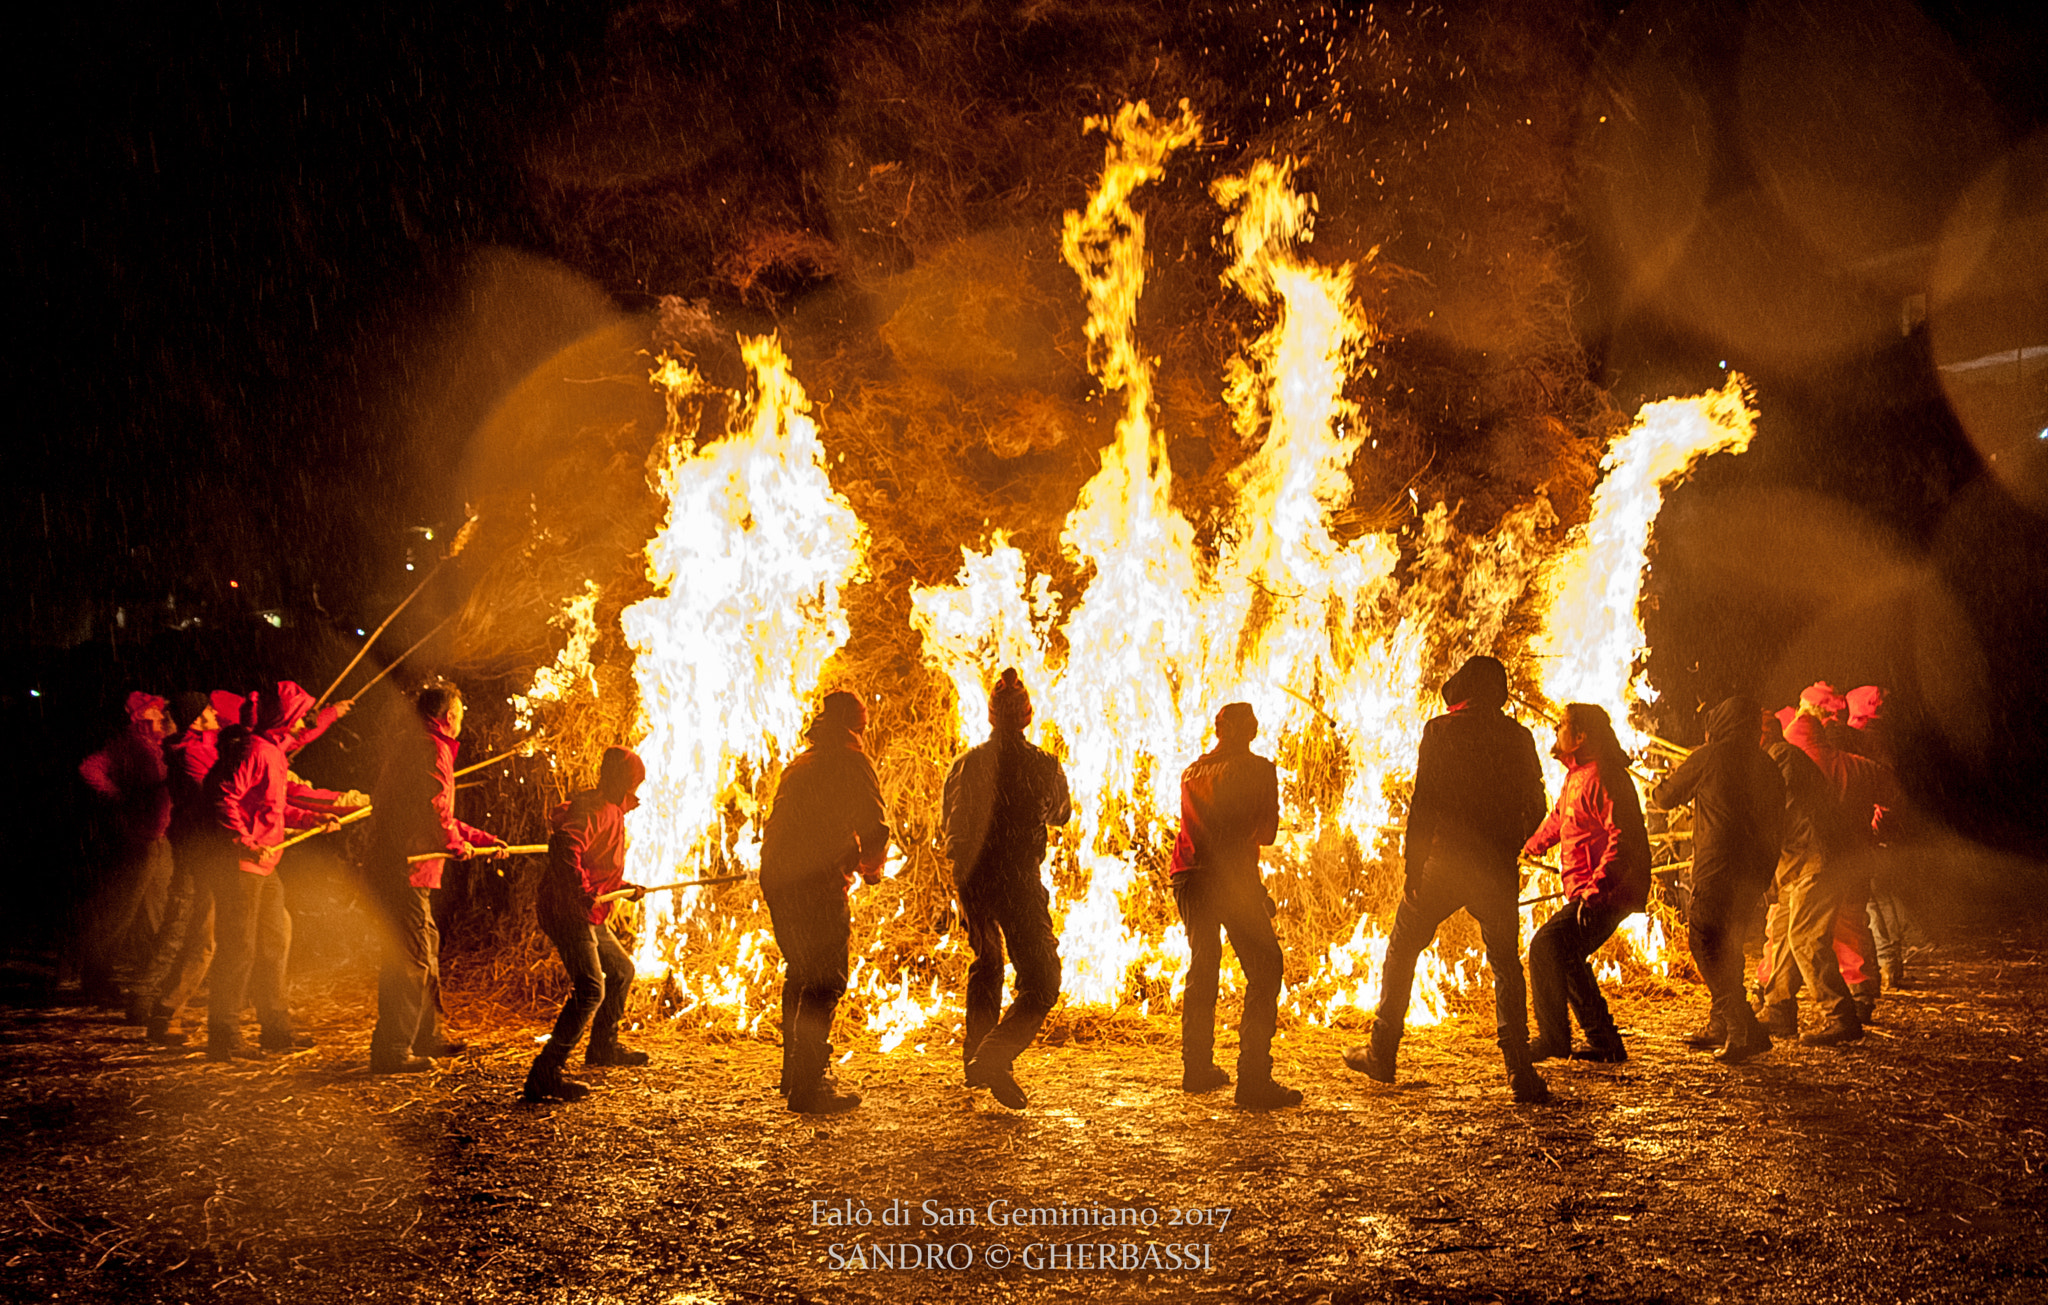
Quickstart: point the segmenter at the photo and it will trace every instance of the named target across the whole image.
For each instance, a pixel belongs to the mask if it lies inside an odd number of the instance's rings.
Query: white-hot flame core
[[[1652,405],[1610,453],[1589,521],[1556,557],[1545,538],[1556,517],[1542,500],[1511,512],[1485,537],[1464,535],[1441,504],[1412,521],[1405,554],[1387,534],[1339,540],[1329,522],[1346,504],[1365,429],[1345,391],[1373,340],[1348,267],[1320,267],[1298,252],[1312,235],[1313,199],[1293,191],[1291,165],[1261,162],[1215,186],[1234,260],[1223,280],[1269,315],[1269,326],[1229,368],[1224,391],[1240,435],[1261,444],[1236,472],[1212,557],[1174,502],[1166,441],[1152,423],[1152,365],[1138,347],[1137,308],[1144,281],[1144,220],[1131,201],[1201,129],[1192,112],[1158,120],[1141,104],[1089,124],[1108,133],[1103,176],[1084,211],[1066,215],[1062,250],[1087,292],[1090,365],[1119,412],[1114,436],[1060,536],[1081,580],[1069,600],[1000,531],[964,554],[954,583],[913,590],[912,618],[929,664],[955,687],[962,745],[987,738],[986,688],[1001,668],[1015,666],[1033,693],[1039,739],[1064,760],[1077,816],[1056,838],[1052,867],[1068,1004],[1145,1011],[1184,980],[1189,958],[1184,932],[1153,925],[1178,814],[1178,773],[1209,744],[1209,719],[1225,701],[1250,701],[1261,719],[1263,751],[1342,756],[1342,781],[1283,770],[1282,835],[1266,866],[1301,881],[1344,875],[1398,847],[1392,802],[1409,779],[1422,724],[1439,709],[1429,669],[1481,651],[1517,658],[1512,621],[1536,609],[1546,697],[1606,703],[1623,726],[1642,636],[1634,614],[1649,533],[1663,491],[1705,453],[1747,445],[1750,417],[1739,382],[1711,396]],[[826,661],[848,638],[840,593],[861,572],[865,530],[829,482],[808,404],[772,339],[745,342],[756,395],[728,437],[695,448],[676,431],[660,479],[670,516],[646,552],[659,595],[627,610],[650,777],[632,822],[634,879],[646,882],[758,867],[755,799],[764,775],[792,753]],[[776,958],[766,930],[703,912],[693,890],[643,935],[642,959],[656,965],[691,948],[684,1003],[751,1033],[772,1008]],[[889,919],[857,895],[851,991],[883,1049],[927,1046],[928,1030],[957,1020],[958,934],[914,972],[894,958]],[[1329,1022],[1376,1006],[1387,939],[1382,924],[1361,910],[1347,938],[1324,943],[1284,1004],[1301,1017]],[[1483,959],[1431,949],[1419,960],[1410,1023],[1440,1022],[1485,975]],[[1663,972],[1666,938],[1654,917],[1629,924],[1613,948]],[[700,380],[666,358],[655,374],[676,414]],[[1524,909],[1524,937],[1549,908]]]
[[[829,483],[817,423],[776,339],[765,336],[741,341],[753,388],[730,433],[699,446],[673,430],[658,484],[669,505],[665,522],[646,548],[648,574],[658,593],[621,614],[640,696],[640,752],[649,769],[639,808],[628,815],[630,880],[650,884],[738,871],[759,873],[754,779],[800,749],[806,713],[827,662],[850,634],[841,593],[863,573],[867,532],[848,503]],[[767,990],[760,940],[743,940],[738,957],[715,973],[692,974],[687,991],[706,1004],[739,1011],[745,1025],[750,997]],[[640,962],[656,967],[689,943],[701,891],[652,897],[656,927],[643,929]],[[700,386],[695,374],[664,361],[654,377],[668,389]]]

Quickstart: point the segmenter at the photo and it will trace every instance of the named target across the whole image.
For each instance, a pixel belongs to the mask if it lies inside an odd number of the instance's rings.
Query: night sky
[[[624,123],[640,112],[655,133],[729,111],[748,143],[728,181],[685,179],[683,200],[712,207],[731,183],[809,220],[814,196],[793,183],[860,88],[830,56],[854,32],[885,41],[926,5],[672,2],[609,8],[504,1],[398,7],[57,7],[39,37],[12,42],[6,202],[15,342],[4,364],[16,411],[4,515],[10,675],[24,679],[81,639],[119,650],[110,610],[286,608],[338,632],[376,620],[403,583],[407,527],[459,519],[462,429],[424,440],[401,415],[417,404],[426,324],[460,307],[464,270],[480,249],[522,250],[562,262],[629,313],[680,293],[735,321],[791,320],[835,287],[829,268],[791,277],[770,306],[719,279],[718,233],[639,248],[563,219],[563,158],[630,170]],[[1924,779],[2002,841],[2039,846],[2039,756],[2048,742],[2048,695],[2031,672],[2045,635],[2039,451],[2026,446],[2028,411],[1959,420],[1937,367],[2048,343],[2048,96],[2043,26],[2000,5],[1686,5],[1552,6],[1581,42],[1581,119],[1607,95],[1630,112],[1583,127],[1568,210],[1577,281],[1573,311],[1590,376],[1620,407],[1717,382],[1726,366],[1755,378],[1771,430],[1744,471],[1717,468],[1667,513],[1656,588],[1677,625],[1651,639],[1703,698],[1735,679],[1792,678],[1801,647],[1818,660],[1888,624],[1833,619],[1710,564],[1727,523],[1808,514],[1756,504],[1788,492],[1859,505],[1891,531],[1885,545],[1949,603],[1923,620],[1965,629],[1980,664],[1956,691],[1986,698],[1984,728],[1964,739],[1933,729]],[[1045,105],[1088,43],[1070,5],[974,10],[989,33],[987,62],[957,70],[992,101]],[[1249,39],[1275,7],[1110,5],[1097,9],[1223,82],[1273,75],[1275,57]],[[1991,262],[1908,330],[1870,331],[1940,270],[1952,214],[2003,158],[2007,214]],[[1222,134],[1274,132],[1245,99],[1215,108]],[[1516,74],[1484,48],[1466,52],[1478,85]],[[1926,638],[1897,656],[1945,666],[1961,654]],[[2018,403],[2042,417],[2039,362]],[[1814,265],[1860,269],[1853,294]],[[1814,74],[1813,52],[1840,59],[1839,82]],[[1351,23],[1367,6],[1323,6],[1314,13]]]

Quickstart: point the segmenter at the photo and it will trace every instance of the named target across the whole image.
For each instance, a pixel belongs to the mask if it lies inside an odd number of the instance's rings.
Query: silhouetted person
[[[588,1087],[563,1076],[563,1067],[587,1027],[591,1033],[585,1064],[596,1067],[646,1065],[648,1054],[619,1046],[618,1027],[635,973],[634,964],[607,923],[614,904],[601,898],[625,889],[639,902],[646,890],[624,884],[626,850],[625,813],[639,806],[637,791],[647,772],[639,756],[625,748],[612,747],[603,754],[597,786],[579,791],[552,812],[548,867],[537,900],[540,924],[560,955],[572,981],[572,990],[527,1077],[522,1094],[527,1101],[582,1099]]]
[[[1509,692],[1504,665],[1490,656],[1473,656],[1445,683],[1441,692],[1448,711],[1427,722],[1420,741],[1403,851],[1406,883],[1382,966],[1381,995],[1369,1042],[1346,1052],[1346,1065],[1380,1082],[1393,1083],[1417,959],[1445,920],[1462,908],[1478,922],[1494,981],[1498,1042],[1516,1101],[1535,1103],[1548,1100],[1548,1088],[1529,1061],[1525,982],[1519,947],[1517,851],[1543,818],[1545,801],[1540,764],[1531,731],[1503,714]]]
[[[826,694],[819,715],[805,732],[810,745],[783,770],[763,836],[760,884],[786,968],[782,994],[783,1066],[781,1084],[793,1111],[822,1114],[841,1113],[861,1104],[857,1093],[840,1091],[829,1077],[831,1022],[848,982],[850,919],[847,897],[856,873],[869,884],[880,882],[889,837],[877,774],[862,745],[867,713],[859,698],[844,691]]]
[[[444,1035],[439,962],[439,933],[432,914],[431,893],[441,885],[446,859],[502,858],[501,839],[456,818],[454,770],[466,708],[458,688],[442,683],[424,689],[414,701],[414,719],[403,726],[374,789],[373,839],[365,873],[385,929],[378,987],[378,1015],[371,1039],[371,1070],[375,1073],[410,1073],[431,1070],[431,1057],[459,1055],[467,1046]]]
[[[1569,771],[1555,807],[1522,850],[1533,858],[1558,845],[1567,903],[1533,935],[1530,946],[1530,989],[1538,1035],[1529,1049],[1532,1061],[1560,1057],[1605,1062],[1621,1062],[1628,1058],[1588,957],[1610,938],[1624,919],[1646,908],[1651,881],[1648,835],[1627,760],[1604,708],[1573,702],[1558,722],[1553,754]],[[1574,1015],[1587,1041],[1583,1050],[1572,1050],[1571,1021]]]
[[[988,1089],[1008,1108],[1023,1109],[1029,1100],[1012,1072],[1015,1058],[1029,1046],[1060,994],[1061,966],[1041,869],[1047,846],[1047,826],[1065,824],[1072,816],[1067,779],[1057,759],[1025,740],[1024,731],[1033,718],[1032,700],[1014,669],[1004,670],[987,699],[991,738],[957,758],[943,786],[943,816],[947,855],[952,864],[962,919],[974,957],[968,971],[963,1053],[967,1083]],[[1006,953],[1016,972],[1015,994],[1006,1014],[1001,1010]]]
[[[1170,869],[1176,904],[1188,935],[1191,955],[1182,1013],[1183,1090],[1201,1093],[1224,1085],[1230,1078],[1213,1061],[1215,1012],[1223,936],[1227,936],[1245,975],[1235,1100],[1250,1110],[1299,1106],[1303,1094],[1274,1081],[1271,1056],[1283,959],[1272,921],[1275,909],[1260,876],[1260,849],[1276,839],[1279,815],[1277,773],[1272,761],[1250,751],[1260,726],[1250,703],[1236,702],[1221,707],[1214,721],[1217,745],[1183,770],[1181,782],[1181,824]]]
[[[1723,700],[1709,716],[1706,742],[1687,757],[1652,793],[1654,805],[1667,809],[1690,803],[1694,806],[1692,885],[1688,938],[1693,955],[1711,997],[1709,1023],[1687,1042],[1702,1049],[1719,1048],[1718,1059],[1733,1064],[1769,1050],[1772,1043],[1750,1009],[1743,983],[1743,941],[1777,863],[1785,822],[1785,785],[1777,765],[1763,747],[1762,714],[1754,700],[1738,696]]]

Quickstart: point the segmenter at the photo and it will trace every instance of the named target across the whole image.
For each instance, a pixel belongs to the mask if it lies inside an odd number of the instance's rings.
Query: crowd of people
[[[121,1007],[153,1043],[183,1045],[185,1007],[206,987],[206,1056],[228,1062],[312,1045],[292,1021],[286,974],[292,927],[275,868],[296,838],[366,816],[374,820],[363,874],[384,935],[369,1067],[377,1074],[419,1073],[466,1047],[445,1030],[433,899],[448,861],[505,857],[505,840],[456,818],[454,779],[466,704],[450,684],[424,689],[371,794],[317,788],[291,771],[294,755],[348,712],[284,680],[252,693],[131,694],[126,728],[79,768],[118,831],[117,848],[76,932],[84,1000]],[[1451,675],[1420,741],[1403,848],[1404,877],[1369,1039],[1344,1055],[1350,1069],[1392,1084],[1417,962],[1444,922],[1461,909],[1477,921],[1494,982],[1498,1042],[1516,1101],[1548,1100],[1538,1063],[1563,1057],[1616,1063],[1628,1057],[1590,958],[1651,897],[1651,842],[1630,762],[1602,708],[1570,703],[1557,720],[1551,754],[1567,768],[1561,792],[1548,802],[1533,734],[1509,716],[1506,667],[1479,655]],[[1842,695],[1818,682],[1781,714],[1733,696],[1710,713],[1706,740],[1650,792],[1655,808],[1691,808],[1689,944],[1710,996],[1709,1021],[1688,1041],[1735,1065],[1798,1033],[1802,990],[1819,1006],[1820,1023],[1800,1040],[1821,1047],[1859,1040],[1883,986],[1904,982],[1900,907],[1880,882],[1884,839],[1900,805],[1883,730],[1883,692],[1872,685]],[[943,787],[943,841],[970,950],[962,1057],[965,1082],[1015,1110],[1030,1104],[1014,1066],[1060,997],[1061,959],[1042,869],[1051,830],[1072,818],[1069,786],[1059,760],[1024,737],[1034,715],[1028,688],[1006,669],[988,695],[989,739],[955,761]],[[1169,878],[1191,957],[1182,1003],[1182,1089],[1199,1094],[1234,1084],[1237,1104],[1256,1111],[1300,1105],[1303,1094],[1274,1080],[1271,1052],[1284,961],[1259,861],[1280,827],[1278,770],[1252,748],[1260,726],[1251,704],[1233,701],[1215,713],[1215,746],[1185,768]],[[762,835],[760,886],[783,962],[781,1092],[794,1112],[836,1115],[862,1101],[832,1078],[831,1022],[849,980],[850,889],[880,879],[892,837],[857,695],[826,694],[801,752],[783,770]],[[639,1066],[649,1057],[618,1042],[634,965],[608,922],[613,906],[647,891],[625,882],[626,822],[647,769],[632,751],[607,749],[596,782],[554,810],[537,915],[569,974],[572,989],[522,1088],[526,1101],[576,1101],[589,1089],[563,1072],[587,1032],[586,1065]],[[1246,976],[1234,1077],[1215,1062],[1216,1001],[1226,939]],[[1563,892],[1521,957],[1519,899],[1525,868],[1555,847]],[[1770,898],[1754,1008],[1745,980],[1745,945]],[[259,1037],[242,1034],[252,1004]]]

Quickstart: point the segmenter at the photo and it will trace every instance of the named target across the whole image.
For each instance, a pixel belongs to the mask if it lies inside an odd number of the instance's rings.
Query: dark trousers
[[[1571,1019],[1575,1016],[1589,1046],[1600,1049],[1617,1048],[1621,1041],[1588,957],[1609,939],[1631,910],[1617,905],[1599,906],[1582,900],[1570,901],[1532,936],[1529,953],[1531,999],[1539,1040],[1555,1050],[1571,1046]]]
[[[209,1039],[212,1044],[232,1046],[240,1042],[239,1021],[245,1002],[253,1001],[265,1040],[289,1040],[293,1030],[288,1008],[286,974],[292,931],[281,882],[276,874],[255,874],[240,870],[233,851],[211,853],[199,872],[210,886],[215,910],[217,948],[210,985]]]
[[[165,838],[123,843],[85,911],[80,983],[88,1000],[110,1000],[117,994],[116,973],[139,949],[145,967],[160,922],[161,906],[173,869],[170,845]],[[139,927],[145,945],[134,948]],[[158,907],[154,917],[150,909],[152,902]]]
[[[1215,1019],[1223,941],[1226,935],[1245,975],[1246,983],[1239,1029],[1239,1051],[1236,1067],[1239,1084],[1259,1084],[1272,1079],[1271,1045],[1277,1023],[1277,1002],[1283,971],[1282,953],[1273,926],[1271,901],[1260,881],[1240,876],[1212,876],[1199,869],[1179,877],[1174,884],[1176,906],[1189,938],[1190,964],[1182,1008],[1182,1051],[1184,1068],[1211,1066],[1214,1058]]]
[[[173,875],[157,946],[145,972],[141,991],[153,1002],[152,1016],[176,1018],[205,979],[215,952],[215,908],[213,896],[200,881],[198,868],[202,850],[200,845],[186,839],[173,846]]]
[[[1724,873],[1694,885],[1687,936],[1695,962],[1709,993],[1713,1020],[1725,1029],[1730,1043],[1747,1046],[1762,1036],[1748,1001],[1744,983],[1744,941],[1763,896],[1765,880]]]
[[[617,1045],[618,1026],[637,970],[608,924],[543,919],[541,927],[555,946],[569,974],[573,989],[558,1015],[549,1038],[535,1062],[536,1071],[560,1070],[588,1027],[592,1051]]]
[[[1440,926],[1461,908],[1477,921],[1494,983],[1498,1045],[1510,1072],[1527,1066],[1527,995],[1519,944],[1518,882],[1514,867],[1449,867],[1433,863],[1425,869],[1410,902],[1406,895],[1398,908],[1382,965],[1381,994],[1372,1035],[1375,1046],[1391,1056],[1403,1033],[1418,957],[1432,942]]]
[[[958,890],[962,917],[974,958],[967,974],[963,1059],[1007,1068],[1033,1040],[1060,994],[1061,964],[1049,910],[1049,898],[1034,866],[1026,870],[999,871],[985,868]],[[1016,972],[1015,992],[1007,1014],[1001,1008],[1006,957]]]
[[[410,885],[395,868],[376,867],[376,897],[385,928],[378,986],[378,1017],[370,1040],[373,1060],[400,1061],[410,1054],[435,1055],[443,1042],[441,1026],[443,1015],[439,966],[439,933],[431,910],[431,890]]]
[[[816,1089],[825,1079],[831,1056],[830,1032],[836,1004],[846,991],[849,979],[850,916],[843,882],[836,871],[793,883],[763,881],[761,887],[770,912],[773,931],[786,966],[781,998],[783,1049],[782,1087],[793,1096]]]

